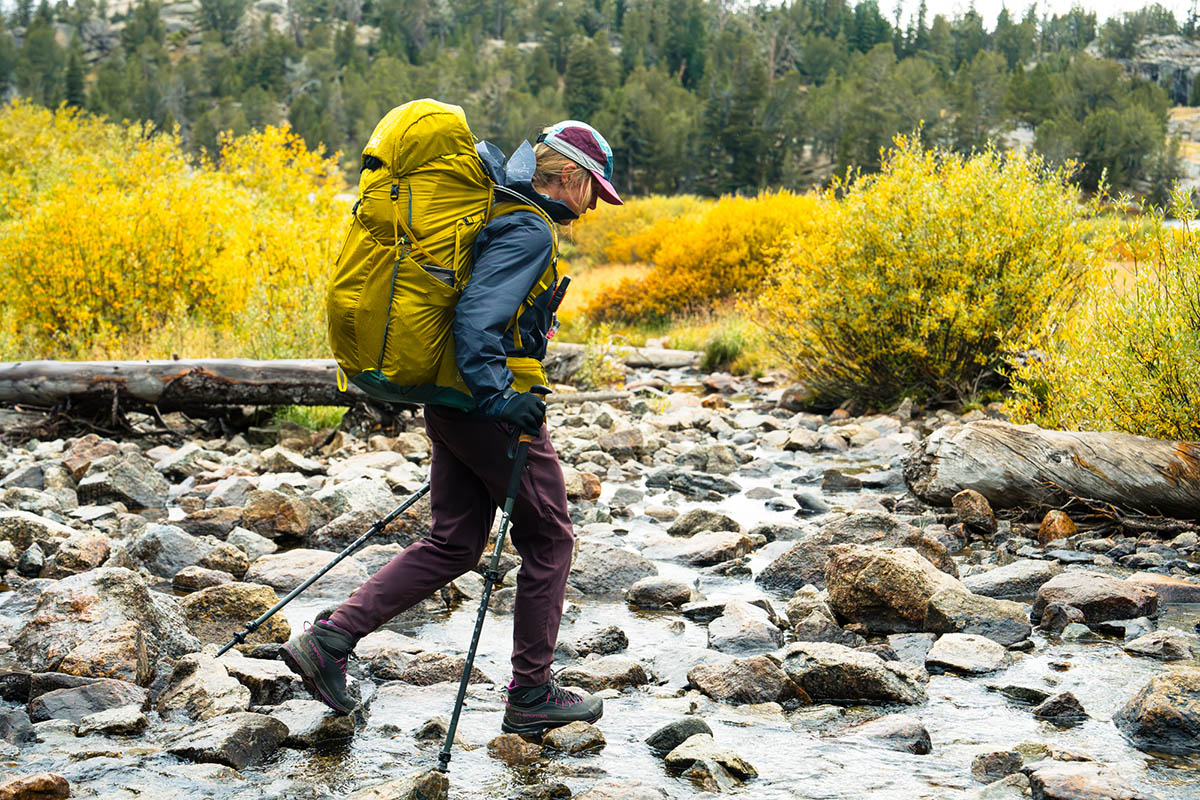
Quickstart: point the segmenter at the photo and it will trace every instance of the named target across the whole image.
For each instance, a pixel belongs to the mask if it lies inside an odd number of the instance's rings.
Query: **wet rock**
[[[74,528],[30,512],[15,510],[0,510],[0,541],[10,542],[19,550],[27,550],[32,544],[54,542],[57,548],[58,543],[69,538],[77,532]]]
[[[466,663],[465,657],[435,652],[418,654],[409,663],[401,674],[399,679],[407,683],[419,686],[429,686],[443,682],[456,682],[460,680]],[[473,665],[468,683],[497,683]]]
[[[243,510],[241,526],[273,540],[284,538],[300,539],[312,528],[313,518],[311,507],[300,498],[292,497],[277,491],[265,490],[249,491]]]
[[[854,476],[845,474],[836,469],[826,469],[824,473],[821,488],[825,492],[855,492],[862,490],[862,480]]]
[[[291,699],[300,692],[302,685],[300,677],[294,674],[281,660],[247,657],[234,648],[218,659],[230,677],[236,680],[250,691],[250,706],[277,705]]]
[[[750,654],[773,650],[783,643],[783,633],[770,620],[764,610],[740,600],[726,602],[723,614],[708,624],[708,644],[712,649],[731,654]]]
[[[1075,725],[1087,719],[1087,713],[1078,699],[1070,692],[1062,692],[1047,699],[1032,709],[1034,716],[1062,725]]]
[[[23,552],[18,560],[16,568],[19,575],[23,577],[32,578],[39,576],[44,569],[46,560],[44,552],[38,544],[34,543]]]
[[[967,800],[1026,800],[1030,795],[1030,783],[1028,777],[1022,773],[1015,773],[994,782],[986,786],[977,788],[967,795]]]
[[[976,635],[951,633],[943,635],[936,641],[926,657],[925,666],[931,673],[952,672],[973,675],[984,674],[995,671],[1007,665],[1011,659],[1005,647],[988,638]]]
[[[929,678],[923,669],[900,662],[885,662],[877,656],[830,643],[795,643],[787,647],[782,666],[788,677],[814,701],[825,701],[873,704],[891,703],[920,704],[926,700],[925,684]]]
[[[322,702],[305,699],[291,699],[269,712],[271,716],[281,721],[287,726],[288,732],[283,742],[284,747],[306,748],[329,742],[347,738],[353,735],[355,730],[354,716],[337,714]]]
[[[1040,761],[1024,767],[1029,779],[1033,800],[1090,800],[1094,798],[1105,800],[1154,800],[1130,786],[1115,771],[1093,762]]]
[[[956,574],[952,559],[944,545],[922,534],[920,530],[886,513],[868,511],[853,513],[797,540],[791,548],[764,568],[755,579],[764,588],[791,593],[809,583],[819,587],[825,586],[825,566],[832,546],[844,544],[869,544],[881,547],[913,547],[935,566]]]
[[[593,652],[599,655],[610,655],[625,651],[629,646],[629,641],[624,631],[615,626],[609,626],[580,638],[575,644],[575,648],[580,657],[585,657]]]
[[[962,578],[962,582],[972,593],[997,598],[1002,598],[1033,595],[1044,583],[1063,572],[1063,568],[1058,562],[1033,559],[1022,559],[1012,563],[981,573]]]
[[[924,665],[926,656],[937,638],[935,634],[922,632],[918,633],[895,634],[887,636],[887,641],[900,660],[920,666]]]
[[[588,692],[596,692],[606,689],[620,689],[639,686],[649,683],[649,679],[644,669],[640,663],[628,657],[616,655],[608,656],[593,656],[588,657],[581,663],[569,666],[561,671],[558,679],[561,684],[569,686],[576,686]]]
[[[507,733],[496,737],[488,743],[488,752],[491,757],[511,766],[529,765],[535,763],[543,757],[543,749],[540,745],[527,741],[518,734]]]
[[[583,721],[576,721],[561,727],[553,729],[544,735],[542,739],[543,746],[573,755],[589,751],[597,751],[605,747],[607,743],[601,731],[593,725]]]
[[[448,777],[434,768],[425,772],[413,774],[400,779],[358,790],[346,796],[344,800],[447,800],[449,785]]]
[[[932,751],[932,743],[928,730],[917,719],[906,715],[890,715],[847,729],[841,733],[841,737],[852,740],[869,742],[891,750],[921,755],[928,754]]]
[[[229,675],[224,665],[211,656],[203,653],[192,653],[179,660],[172,674],[169,687],[159,698],[156,709],[165,718],[184,719],[194,721],[205,721],[219,716],[247,710],[251,699],[250,691]]]
[[[189,630],[202,642],[208,644],[225,644],[250,621],[255,619],[275,605],[279,598],[273,588],[256,583],[237,582],[208,587],[182,598],[179,605]],[[246,644],[235,646],[244,651],[258,644],[287,642],[291,634],[290,626],[283,614],[275,614],[247,638]]]
[[[98,631],[67,654],[59,664],[57,671],[83,677],[112,678],[145,686],[149,684],[153,676],[142,625],[134,621],[127,621]]]
[[[355,649],[356,658],[363,662],[368,673],[381,680],[399,680],[415,655],[425,650],[424,646],[418,641],[394,632],[385,630],[378,630],[359,641]]]
[[[667,768],[678,771],[685,770],[697,761],[713,761],[739,780],[744,780],[758,776],[757,770],[740,756],[729,749],[719,748],[710,733],[698,733],[690,737],[667,754],[664,758]]]
[[[1099,640],[1100,636],[1094,632],[1088,626],[1081,624],[1072,622],[1067,624],[1060,634],[1061,638],[1065,641],[1092,641]]]
[[[96,459],[88,465],[85,476],[80,480],[76,489],[80,503],[100,505],[108,503],[119,502],[131,509],[161,508],[165,506],[169,497],[170,485],[149,460],[139,454],[119,454]]]
[[[619,460],[623,460],[639,457],[645,445],[645,440],[640,429],[633,427],[628,427],[599,435],[597,445],[605,452]]]
[[[695,566],[707,566],[719,564],[739,558],[749,553],[753,548],[753,542],[743,534],[732,532],[701,532],[687,539],[674,540],[648,546],[642,551],[647,558],[676,561]]]
[[[219,539],[224,539],[236,528],[240,525],[242,518],[242,508],[234,506],[220,506],[211,508],[202,508],[191,512],[183,519],[178,521],[174,524],[188,534],[194,536],[212,536]]]
[[[1070,624],[1083,624],[1086,620],[1083,612],[1073,606],[1060,602],[1055,601],[1047,604],[1043,611],[1041,619],[1038,624],[1039,629],[1051,634],[1060,635]]]
[[[252,564],[245,577],[246,582],[264,584],[285,593],[294,589],[327,564],[338,554],[323,550],[296,549],[262,556]],[[306,591],[306,596],[325,596],[343,598],[353,593],[367,578],[366,570],[351,556],[341,562]]]
[[[288,734],[288,727],[279,720],[266,715],[243,711],[217,717],[189,729],[166,745],[167,752],[192,761],[224,764],[238,770],[262,761],[276,751]]]
[[[569,584],[586,595],[622,595],[640,579],[658,574],[658,570],[650,560],[636,553],[601,542],[584,539],[579,543],[568,579]]]
[[[108,537],[100,533],[92,532],[76,532],[62,542],[41,571],[41,577],[56,579],[91,570],[101,565],[109,557],[110,547]]]
[[[153,574],[159,577],[171,578],[184,567],[195,565],[203,555],[203,551],[198,540],[172,525],[149,523],[143,532],[136,537],[128,548],[129,554],[143,565]]]
[[[726,663],[716,664],[702,664],[692,667],[687,674],[688,683],[714,700],[734,705],[774,702],[781,703],[796,699],[808,704],[809,699],[789,677],[775,660],[765,654],[742,659],[733,659]]]
[[[1113,715],[1113,721],[1121,731],[1138,749],[1183,754],[1200,752],[1200,669],[1186,668],[1154,676],[1147,684]]]
[[[700,508],[689,511],[678,518],[668,529],[668,534],[672,536],[689,537],[701,531],[717,531],[740,532],[741,528],[740,524],[726,515]]]
[[[881,549],[857,545],[834,546],[830,551],[825,573],[830,605],[841,618],[864,626],[869,632],[879,634],[919,631],[923,628],[930,599],[941,590],[966,592],[960,582],[940,571],[912,549]]]
[[[39,596],[30,620],[12,640],[12,654],[33,671],[55,670],[64,657],[77,647],[101,633],[125,622],[137,622],[142,630],[149,660],[154,663],[161,654],[175,659],[200,648],[200,642],[189,632],[173,598],[149,590],[145,582],[137,573],[118,567],[103,567],[62,579],[46,587]]]
[[[0,740],[11,744],[20,745],[35,741],[35,732],[27,712],[21,708],[0,708]]]
[[[974,490],[966,489],[953,496],[952,503],[959,522],[970,532],[985,535],[991,535],[996,531],[997,521],[993,510],[988,500],[981,494]]]
[[[127,682],[111,679],[102,679],[82,686],[52,690],[29,700],[28,713],[32,722],[40,722],[51,719],[62,719],[77,723],[91,714],[133,704],[140,709],[148,707],[148,690]]]
[[[984,753],[977,756],[973,759],[971,766],[971,774],[975,780],[986,784],[998,781],[1006,777],[1020,772],[1024,764],[1021,755],[1014,750]]]
[[[1075,524],[1067,514],[1059,510],[1050,510],[1044,517],[1039,527],[1037,538],[1038,542],[1044,546],[1050,542],[1059,539],[1065,539],[1075,534],[1077,530]]]
[[[364,476],[341,482],[333,486],[329,486],[315,493],[313,497],[325,505],[333,518],[353,511],[366,511],[381,516],[397,504],[397,499],[386,481]]]
[[[172,586],[177,589],[194,592],[203,589],[230,583],[235,580],[234,576],[227,572],[192,565],[184,568],[177,573],[172,580]]]
[[[1035,623],[1041,620],[1043,611],[1049,603],[1057,601],[1077,608],[1083,613],[1088,624],[1115,619],[1125,619],[1157,615],[1158,595],[1151,589],[1121,580],[1102,573],[1081,571],[1069,571],[1055,577],[1040,587],[1030,616]]]
[[[795,623],[791,629],[796,641],[833,642],[854,648],[865,646],[866,640],[861,636],[840,627],[821,612],[814,610],[805,618]]]
[[[712,737],[712,730],[704,720],[695,716],[688,716],[666,725],[658,729],[647,737],[645,741],[653,752],[661,757],[672,751],[693,735],[702,734]]]
[[[810,490],[802,490],[793,493],[793,497],[799,509],[798,514],[805,515],[825,514],[830,512],[832,508],[820,495],[818,492]]]
[[[1186,579],[1151,573],[1139,572],[1126,578],[1127,582],[1150,589],[1158,594],[1161,602],[1172,603],[1200,603],[1200,583]]]
[[[788,601],[785,612],[788,621],[792,626],[809,617],[814,611],[832,622],[836,621],[835,616],[821,592],[814,586],[808,585],[797,590]]]
[[[70,796],[70,784],[64,776],[52,773],[38,773],[29,775],[6,777],[0,783],[0,800],[63,800]]]
[[[277,552],[279,546],[271,540],[245,528],[237,527],[226,538],[226,543],[233,545],[247,554],[248,558],[252,562],[265,555]]]
[[[76,730],[76,736],[86,736],[93,733],[109,736],[134,736],[143,733],[149,726],[149,720],[139,707],[134,704],[92,714],[81,719]]]
[[[663,488],[677,491],[694,500],[718,501],[741,491],[741,486],[733,481],[713,475],[695,471],[667,468],[650,474],[645,480],[648,488]]]
[[[590,788],[575,796],[574,800],[666,800],[670,797],[665,790],[646,782],[628,779],[606,779],[595,784]]]
[[[1124,650],[1134,655],[1147,656],[1165,661],[1183,660],[1192,658],[1194,653],[1199,649],[1196,636],[1186,634],[1176,629],[1170,629],[1153,632],[1133,639],[1124,645]]]
[[[700,444],[677,457],[675,461],[677,465],[691,468],[708,474],[728,475],[736,471],[740,463],[748,462],[750,458],[727,444]]]
[[[797,427],[788,433],[781,446],[783,450],[791,452],[797,451],[814,452],[821,449],[821,439],[817,434],[804,427]]]
[[[937,633],[962,633],[982,635],[1004,646],[1015,644],[1028,638],[1032,630],[1028,620],[1027,607],[1020,603],[981,596],[954,589],[939,591],[930,598],[923,627],[925,631]]]
[[[449,729],[449,721],[445,716],[439,715],[428,719],[420,726],[414,734],[414,739],[421,741],[444,742]],[[455,741],[459,741],[459,737],[456,731]]]
[[[626,593],[625,598],[630,605],[645,609],[677,609],[692,601],[696,593],[690,585],[680,580],[658,576],[651,576],[640,580],[633,584]]]

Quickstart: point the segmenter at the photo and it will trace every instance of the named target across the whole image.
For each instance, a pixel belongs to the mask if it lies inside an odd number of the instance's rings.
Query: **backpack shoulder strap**
[[[488,222],[501,216],[520,211],[526,211],[534,213],[545,221],[552,237],[552,249],[550,262],[514,315],[508,326],[513,330],[514,347],[519,349],[521,345],[518,321],[522,314],[531,307],[538,296],[552,288],[557,280],[557,264],[559,249],[557,227],[547,213],[518,193],[497,185],[494,189],[494,201],[489,211]]]

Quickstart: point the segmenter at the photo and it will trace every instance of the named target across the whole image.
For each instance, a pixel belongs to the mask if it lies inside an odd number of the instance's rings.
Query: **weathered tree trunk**
[[[234,405],[348,405],[368,399],[365,394],[351,385],[345,393],[337,388],[335,361],[312,359],[260,361],[237,359],[208,359],[200,360],[84,362],[37,361],[0,363],[0,402],[13,404],[52,405],[67,401],[96,405],[126,400],[136,400],[155,405],[163,411]]]
[[[1097,507],[1190,519],[1200,518],[1200,443],[1167,441],[1113,432],[1064,432],[993,421],[982,421],[939,429],[920,444],[904,463],[904,476],[913,493],[927,502],[945,506],[960,490],[973,489],[984,495],[996,507],[1058,507],[1075,500]]]

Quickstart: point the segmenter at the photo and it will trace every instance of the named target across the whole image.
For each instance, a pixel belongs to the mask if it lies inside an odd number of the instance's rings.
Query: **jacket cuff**
[[[510,387],[479,404],[478,408],[486,415],[495,417],[499,417],[507,403],[519,393]]]

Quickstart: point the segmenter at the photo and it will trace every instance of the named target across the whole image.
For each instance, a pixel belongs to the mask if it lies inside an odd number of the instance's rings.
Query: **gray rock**
[[[964,633],[981,635],[1006,646],[1025,640],[1032,633],[1026,606],[1016,602],[977,595],[958,590],[939,590],[930,598],[923,627],[925,631],[937,633]]]
[[[1063,572],[1063,567],[1057,562],[1032,559],[1022,559],[1006,565],[963,578],[962,582],[972,593],[997,598],[1033,596],[1043,584]]]
[[[415,773],[406,777],[358,790],[346,796],[344,800],[447,800],[449,785],[448,776],[434,769],[421,773]]]
[[[886,662],[877,656],[830,643],[795,643],[787,647],[782,666],[788,677],[814,701],[825,701],[876,704],[892,703],[919,704],[926,700],[925,685],[929,678],[923,669],[900,662]]]
[[[288,734],[288,728],[283,722],[270,716],[244,711],[217,717],[190,729],[166,745],[167,752],[192,761],[224,764],[238,770],[262,761],[276,751]]]
[[[91,462],[84,477],[79,482],[77,491],[80,502],[100,505],[113,502],[121,502],[131,509],[160,508],[165,506],[169,497],[170,485],[149,460],[138,454],[121,454],[101,458]]]
[[[666,725],[658,729],[647,737],[645,741],[656,755],[664,756],[676,748],[693,735],[702,734],[712,735],[712,730],[702,718],[694,716],[688,716]]]
[[[623,460],[638,457],[646,444],[640,428],[628,427],[603,434],[597,439],[597,443],[602,450],[618,460]]]
[[[1074,725],[1086,720],[1087,714],[1079,700],[1070,692],[1062,692],[1047,699],[1032,709],[1034,716],[1054,722],[1061,725]]]
[[[972,790],[968,795],[968,800],[1026,800],[1030,795],[1030,782],[1028,777],[1022,773],[1015,773],[986,786]]]
[[[242,526],[272,540],[285,539],[300,540],[314,527],[313,507],[302,499],[271,490],[252,490],[248,494],[243,506]]]
[[[1184,754],[1200,752],[1200,668],[1183,668],[1155,676],[1123,706],[1113,716],[1113,721],[1121,731],[1139,750]]]
[[[281,660],[246,657],[235,648],[230,650],[219,659],[227,674],[249,690],[251,706],[278,705],[300,694],[302,689],[302,682],[299,676],[293,673]]]
[[[1101,573],[1081,571],[1070,571],[1054,577],[1039,589],[1031,614],[1034,623],[1039,621],[1046,606],[1052,602],[1059,602],[1076,607],[1084,614],[1088,624],[1115,619],[1127,619],[1145,616],[1153,617],[1157,614],[1158,596],[1154,590]]]
[[[437,652],[416,654],[400,675],[399,680],[418,686],[428,686],[445,682],[458,682],[461,678],[466,662],[465,657]],[[498,683],[485,674],[477,667],[473,666],[470,675],[469,683],[486,683],[493,684]]]
[[[1041,618],[1038,623],[1038,629],[1051,634],[1061,635],[1068,625],[1075,624],[1083,624],[1086,619],[1082,611],[1065,603],[1055,601],[1047,604],[1043,610]]]
[[[329,742],[348,738],[354,734],[355,728],[354,715],[339,715],[320,701],[306,699],[294,699],[286,702],[271,711],[271,716],[283,722],[287,727],[288,733],[283,742],[284,746],[298,748],[306,748]]]
[[[669,800],[670,796],[665,790],[650,783],[628,779],[606,779],[595,784],[590,788],[575,796],[573,800]]]
[[[1124,645],[1125,651],[1135,655],[1147,656],[1165,661],[1183,660],[1192,658],[1198,648],[1197,637],[1186,634],[1176,629],[1158,631],[1135,638]]]
[[[718,531],[741,532],[740,524],[726,515],[701,508],[697,508],[689,511],[676,519],[667,531],[669,535],[685,537],[691,536],[701,531]]]
[[[188,534],[195,536],[212,536],[223,540],[240,524],[242,517],[242,508],[233,506],[220,506],[209,508],[202,508],[191,512],[183,519],[176,522],[176,526]]]
[[[807,702],[808,698],[788,676],[775,660],[765,654],[718,664],[699,664],[691,668],[687,674],[688,683],[716,701],[735,705],[774,702],[782,703],[791,700],[799,699]]]
[[[753,548],[753,543],[746,535],[734,532],[700,532],[686,539],[678,539],[651,545],[643,549],[643,554],[647,557],[653,559],[676,561],[695,566],[707,566],[719,564],[739,558],[749,553]]]
[[[928,730],[916,719],[910,716],[897,714],[885,716],[843,731],[839,736],[855,741],[863,741],[878,745],[887,749],[921,755],[928,754],[932,751],[932,743]]]
[[[252,563],[244,578],[247,582],[265,584],[280,592],[289,592],[323,567],[338,554],[332,551],[297,549],[263,556]],[[342,598],[348,596],[368,578],[364,568],[351,556],[341,562],[306,591],[306,596],[329,596]]]
[[[718,764],[739,780],[744,780],[758,776],[757,770],[740,756],[730,750],[718,747],[710,733],[697,733],[687,739],[663,757],[668,769],[679,771],[685,770],[697,761],[712,761]]]
[[[171,578],[183,568],[197,564],[204,552],[198,540],[172,525],[149,523],[143,532],[134,539],[128,550],[129,554],[140,562],[153,574],[159,577]]]
[[[172,718],[193,721],[205,721],[220,716],[247,710],[251,699],[251,691],[229,675],[224,665],[213,657],[202,653],[192,653],[178,661],[171,677],[169,687],[160,697],[156,706],[157,711],[166,719]]]
[[[314,475],[323,474],[327,471],[325,465],[282,446],[276,446],[263,451],[261,455],[263,469],[268,472],[277,473],[300,473],[306,475]]]
[[[998,670],[1009,663],[1010,657],[1005,647],[988,638],[976,635],[951,633],[943,635],[936,641],[926,657],[925,666],[931,672],[953,672],[972,675],[984,674]]]
[[[35,543],[43,544],[54,543],[54,546],[76,533],[75,529],[54,520],[26,511],[0,510],[0,541],[10,542],[19,550],[25,550]]]
[[[31,721],[38,722],[53,719],[64,719],[76,723],[95,713],[132,705],[144,710],[148,705],[149,696],[146,689],[127,682],[111,679],[103,679],[80,686],[53,690],[31,699],[28,705],[28,711]]]
[[[592,653],[600,655],[610,655],[625,651],[629,646],[629,641],[624,631],[615,626],[609,626],[579,638],[575,644],[575,649],[582,658]]]
[[[599,729],[585,721],[574,721],[565,726],[550,730],[542,738],[542,746],[570,754],[601,750],[608,743]]]
[[[273,541],[245,528],[238,527],[230,531],[226,538],[226,542],[237,547],[247,554],[252,562],[263,556],[278,551],[278,545]]]
[[[677,609],[692,601],[696,593],[690,585],[680,580],[658,576],[651,576],[638,581],[631,586],[625,596],[627,602],[634,606],[645,609]]]
[[[740,600],[728,601],[721,616],[708,624],[708,643],[710,647],[720,652],[738,655],[750,655],[777,649],[783,642],[783,635],[779,628],[773,624],[762,609]]]
[[[937,638],[935,634],[922,632],[918,633],[893,634],[887,637],[888,644],[902,661],[920,666],[924,665],[926,656]]]
[[[866,645],[866,640],[861,636],[840,627],[819,611],[814,610],[805,618],[792,625],[792,631],[797,641],[830,642],[841,644],[853,648],[860,647]]]
[[[972,776],[975,780],[985,784],[1000,781],[1008,776],[1020,773],[1024,763],[1023,759],[1019,753],[1012,750],[983,753],[975,757],[972,762],[971,769]]]
[[[23,745],[35,741],[35,733],[30,719],[26,711],[20,708],[0,708],[0,740],[16,745]]]
[[[177,589],[188,591],[194,591],[230,583],[236,579],[230,573],[206,568],[195,565],[182,568],[172,579],[172,586]]]
[[[641,664],[633,659],[621,655],[601,656],[593,655],[578,663],[565,668],[559,673],[558,680],[563,685],[576,686],[588,692],[596,692],[606,689],[622,689],[626,687],[636,687],[649,683],[649,678]]]
[[[568,579],[569,584],[586,595],[622,595],[640,579],[658,574],[658,570],[652,562],[637,553],[601,542],[584,539],[580,541]]]
[[[107,736],[134,736],[143,733],[149,726],[149,720],[138,705],[129,705],[92,714],[81,719],[76,730],[76,736],[84,736],[95,733]]]
[[[675,463],[680,466],[687,467],[706,473],[712,474],[727,475],[736,471],[740,464],[750,459],[726,444],[701,444],[682,454],[675,459]]]
[[[730,480],[716,476],[690,470],[683,470],[668,468],[650,474],[645,480],[648,488],[663,488],[677,491],[692,499],[699,500],[717,501],[741,491],[740,485]]]

